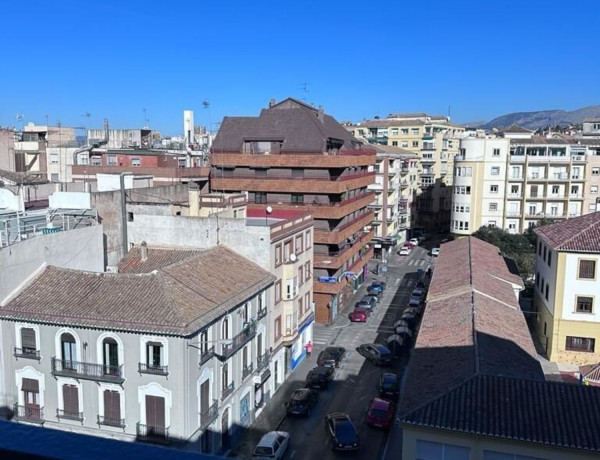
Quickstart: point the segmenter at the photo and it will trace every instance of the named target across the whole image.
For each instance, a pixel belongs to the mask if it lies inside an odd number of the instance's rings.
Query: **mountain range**
[[[534,130],[548,126],[581,124],[585,118],[600,117],[600,105],[594,105],[570,111],[560,110],[561,109],[529,112],[516,112],[500,116],[488,122],[475,122],[467,124],[469,126],[490,130],[494,128],[503,129],[515,124],[528,129]]]

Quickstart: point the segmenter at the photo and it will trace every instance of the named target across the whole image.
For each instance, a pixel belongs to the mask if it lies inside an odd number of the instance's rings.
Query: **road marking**
[[[400,283],[400,279],[398,278],[397,278],[394,283],[394,286],[396,286]]]
[[[313,340],[313,344],[326,345],[327,345],[328,342],[324,341],[317,341]]]

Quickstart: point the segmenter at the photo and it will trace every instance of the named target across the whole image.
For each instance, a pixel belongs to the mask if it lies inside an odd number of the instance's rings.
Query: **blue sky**
[[[434,1],[243,1],[33,0],[28,2],[5,0],[1,13],[0,40],[5,54],[0,71],[0,126],[19,125],[14,116],[20,112],[26,121],[55,124],[101,127],[103,117],[115,128],[142,127],[145,107],[150,127],[172,135],[181,134],[183,109],[194,109],[196,124],[216,124],[226,115],[257,115],[270,99],[291,96],[319,105],[339,120],[358,121],[395,112],[447,113],[450,105],[453,121],[488,120],[505,113],[559,108],[570,110],[600,103],[600,55],[597,37],[600,3],[596,1]],[[210,111],[203,108],[202,100],[210,101]]]

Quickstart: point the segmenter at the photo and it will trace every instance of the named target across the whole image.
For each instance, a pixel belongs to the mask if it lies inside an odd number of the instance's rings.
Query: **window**
[[[590,188],[590,193],[595,194],[599,193],[598,192],[598,186],[596,185],[592,185]]]
[[[500,167],[494,166],[492,167],[491,168],[491,175],[499,175],[500,173]]]
[[[21,382],[21,390],[23,394],[24,408],[24,418],[40,420],[42,418],[42,414],[40,404],[40,398],[39,381],[35,379],[23,378]]]
[[[281,298],[281,292],[282,284],[281,280],[278,280],[275,284],[275,303],[279,303],[282,299]]]
[[[494,148],[493,151],[493,156],[500,156],[500,149],[498,148]]]
[[[573,351],[594,352],[595,346],[595,338],[587,338],[567,336],[566,339],[566,350]]]
[[[57,154],[52,153],[51,155],[50,153],[50,164],[59,164],[59,155]]]
[[[391,135],[395,135],[394,136],[398,135],[398,128],[391,128]]]
[[[298,302],[298,314],[301,315],[302,315],[304,311],[303,306],[303,298],[301,297],[299,297]]]
[[[538,271],[536,274],[536,285],[539,289],[540,283],[540,274]]]
[[[107,165],[111,166],[112,165],[117,165],[117,159],[116,155],[107,155]]]
[[[91,165],[94,166],[102,166],[102,160],[101,156],[92,156],[91,159]],[[133,162],[132,165],[133,167]],[[137,166],[139,166],[138,164]]]
[[[543,248],[543,260],[546,261],[547,249],[547,248],[545,245]]]
[[[62,386],[63,394],[63,410],[58,412],[58,416],[66,418],[79,420],[82,419],[83,415],[79,410],[79,396],[78,385],[65,384]]]
[[[59,174],[57,173],[52,173],[51,176],[51,182],[55,182],[53,183],[59,182]]]
[[[498,208],[498,206],[496,202],[491,202],[493,203],[489,203],[489,210],[492,211],[496,211]]]
[[[282,246],[281,244],[277,244],[275,248],[275,265],[276,267],[282,264]]]
[[[541,255],[542,251],[542,245],[541,240],[538,244],[538,255]]]
[[[510,193],[514,195],[518,195],[519,193],[519,186],[517,185],[511,185],[511,189]]]
[[[392,146],[398,146],[398,142],[396,141],[392,141]]]
[[[298,255],[302,253],[303,251],[303,239],[302,234],[295,236],[295,243],[296,255]]]
[[[594,260],[579,260],[579,268],[578,279],[595,279],[595,275],[596,261]]]
[[[411,134],[414,135],[419,135],[419,128],[412,128],[411,130]]]
[[[585,296],[577,296],[576,299],[576,312],[581,313],[592,313],[593,311],[593,297]]]
[[[118,353],[118,344],[114,338],[107,338],[102,341],[103,351],[103,371],[105,375],[119,375],[120,373]]]
[[[139,158],[131,158],[131,166],[134,167],[140,167],[141,165],[141,159]]]
[[[305,307],[305,311],[309,311],[311,310],[310,297],[310,293],[306,293],[305,296],[305,301],[304,303]]]
[[[594,175],[600,175],[600,167],[593,167],[591,170],[591,174]]]
[[[498,185],[490,185],[490,192],[493,193],[497,193],[498,191]]]
[[[311,261],[309,261],[305,263],[305,280],[307,281],[311,279],[311,269],[310,271],[311,265]]]
[[[491,227],[496,227],[496,221],[492,220],[490,221],[488,221],[488,226]]]
[[[407,148],[408,146],[408,142],[404,141],[401,143],[401,145],[403,148]]]
[[[546,460],[538,457],[534,457],[516,454],[504,453],[494,451],[490,451],[484,450],[483,455],[483,460]]]
[[[578,195],[579,191],[579,186],[571,186],[571,195]]]
[[[402,127],[401,132],[404,135],[408,135],[409,133],[409,129],[407,128],[403,128]]]
[[[76,364],[77,358],[76,345],[76,341],[72,334],[68,333],[63,333],[61,336],[61,345],[62,363],[63,369],[74,369]]]
[[[423,440],[417,439],[417,449],[416,458],[419,460],[470,460],[470,449],[466,447]]]
[[[274,320],[274,336],[276,342],[281,336],[281,316],[280,316]]]
[[[548,302],[549,298],[549,283],[547,283],[545,289],[545,298]]]
[[[210,347],[209,344],[209,336],[208,329],[204,329],[200,334],[199,339],[200,346],[200,350],[201,354],[203,354],[207,353]]]
[[[267,194],[264,192],[255,192],[255,203],[260,204],[266,204],[267,202]]]
[[[548,252],[548,263],[547,261],[549,268],[551,265],[552,254],[550,250]]]
[[[31,328],[27,328],[25,327],[20,329],[21,337],[21,351],[20,355],[26,357],[32,357],[37,358],[38,354],[35,329]]]
[[[305,248],[307,249],[311,248],[312,244],[312,237],[311,232],[309,229],[305,234]]]
[[[299,286],[302,286],[304,283],[304,267],[302,266],[301,265],[298,269],[298,280]]]
[[[226,361],[223,365],[222,370],[222,391],[226,390],[229,384],[229,379],[228,364]]]
[[[113,390],[104,390],[103,394],[104,410],[104,416],[100,418],[99,423],[104,425],[120,427],[124,426],[124,421],[121,417],[121,400],[119,391]]]
[[[291,239],[285,242],[284,243],[284,262],[286,262],[286,263],[290,261],[290,256],[293,252],[292,241]]]
[[[296,296],[297,294],[298,286],[297,279],[295,276],[294,278],[288,279],[286,281],[286,300],[290,300]]]
[[[417,148],[419,145],[418,141],[412,141],[412,147],[413,147]]]
[[[296,204],[303,204],[304,202],[304,195],[302,194],[292,194],[291,197],[291,203]]]
[[[147,368],[152,369],[157,369],[161,368],[163,361],[163,344],[159,342],[146,342],[146,362]]]

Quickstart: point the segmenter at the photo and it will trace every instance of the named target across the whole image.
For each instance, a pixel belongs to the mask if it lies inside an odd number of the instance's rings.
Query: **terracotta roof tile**
[[[249,260],[222,246],[198,252],[198,253],[174,264],[161,267],[149,273],[135,274],[114,274],[85,272],[48,266],[13,299],[0,309],[0,318],[104,328],[181,335],[190,335],[274,282],[275,277]]]
[[[596,253],[600,252],[600,212],[595,212],[534,229],[535,233],[547,243],[555,250],[573,252],[591,252]]]
[[[138,247],[133,247],[128,253],[118,264],[118,273],[149,273],[163,267],[186,259],[199,254],[201,250],[192,250],[148,247],[147,258],[144,262],[141,259],[141,249]]]

